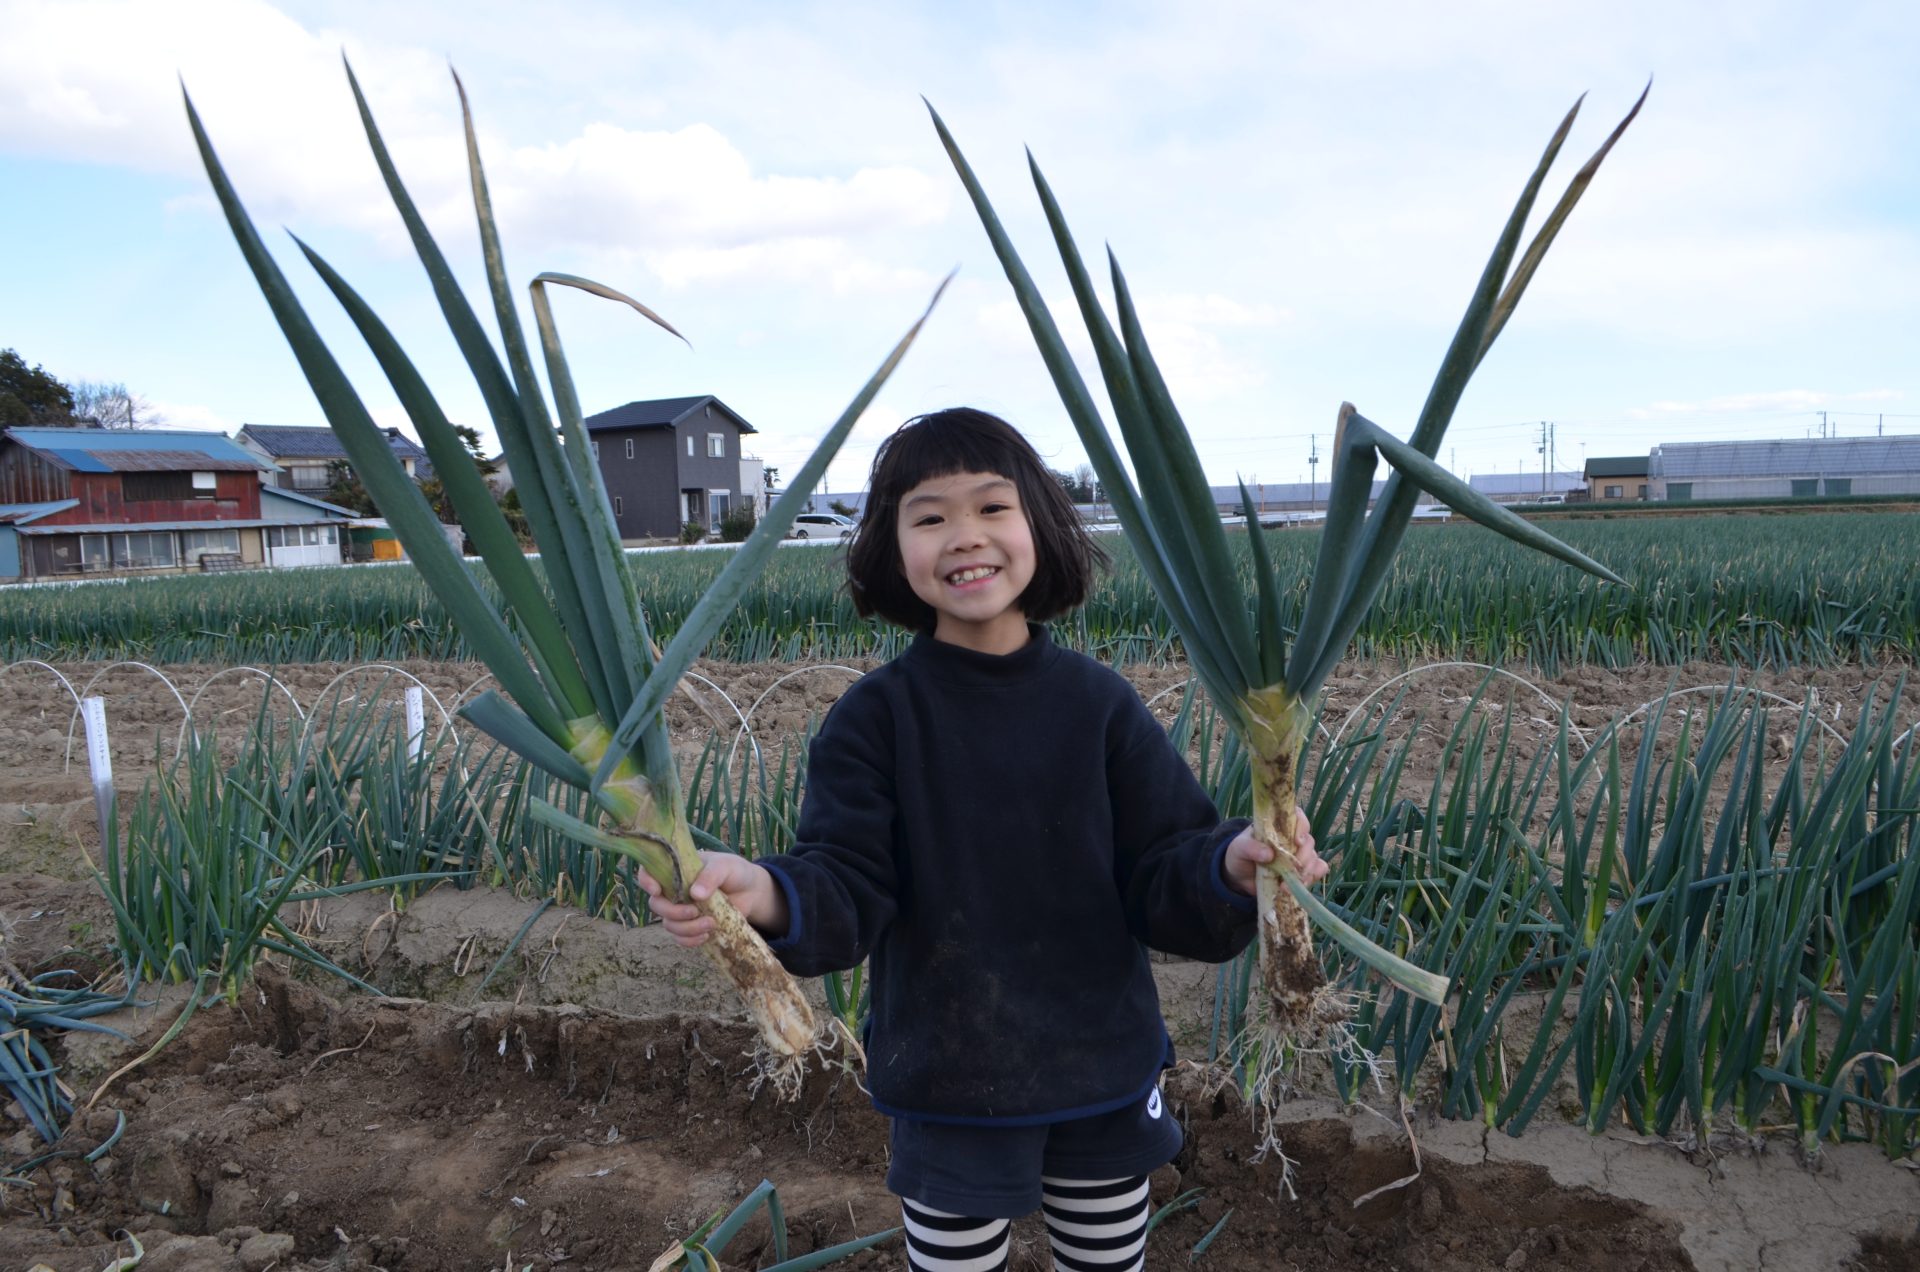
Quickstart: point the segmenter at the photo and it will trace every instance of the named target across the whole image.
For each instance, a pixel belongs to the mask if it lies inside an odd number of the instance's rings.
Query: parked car
[[[787,533],[787,537],[803,539],[811,537],[839,538],[843,539],[851,537],[855,527],[853,520],[840,513],[800,513]]]

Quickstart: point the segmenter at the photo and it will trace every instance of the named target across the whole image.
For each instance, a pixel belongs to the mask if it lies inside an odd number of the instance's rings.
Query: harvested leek
[[[1339,414],[1326,521],[1303,618],[1289,645],[1281,620],[1281,588],[1268,561],[1252,497],[1242,485],[1258,589],[1250,605],[1235,575],[1229,545],[1197,454],[1147,343],[1119,264],[1109,256],[1119,332],[1109,320],[1050,188],[1030,156],[1031,173],[1085,323],[1134,471],[1156,475],[1136,488],[1040,294],[944,122],[934,113],[935,127],[981,219],[1088,455],[1199,678],[1252,755],[1255,828],[1261,840],[1285,848],[1293,825],[1298,764],[1316,698],[1379,591],[1422,489],[1497,532],[1618,584],[1616,574],[1494,503],[1432,460],[1468,380],[1506,322],[1575,203],[1644,100],[1644,94],[1575,178],[1515,264],[1529,209],[1578,112],[1577,103],[1558,128],[1512,211],[1442,365],[1410,440],[1403,443],[1344,404]],[[1291,873],[1292,856],[1284,850],[1259,879],[1257,905],[1268,1028],[1277,1043],[1309,1034],[1339,1018],[1340,1006],[1328,993],[1310,929],[1316,923],[1376,971],[1428,1001],[1444,1002],[1448,982],[1401,959],[1344,923]],[[1370,513],[1368,505],[1374,471],[1383,458],[1393,470]]]
[[[411,361],[372,310],[311,247],[299,246],[352,318],[410,416],[464,527],[499,591],[498,605],[478,587],[263,245],[220,164],[190,100],[186,107],[206,170],[236,239],[320,404],[366,487],[475,654],[489,666],[506,697],[490,691],[462,709],[471,722],[551,777],[588,791],[611,828],[572,824],[578,837],[633,858],[669,892],[681,899],[700,868],[661,707],[691,663],[762,569],[840,445],[908,348],[926,317],[915,323],[852,401],[664,649],[656,652],[630,573],[550,308],[547,287],[560,284],[626,303],[670,332],[674,329],[645,306],[599,283],[547,272],[532,280],[531,297],[555,408],[550,414],[514,307],[464,89],[460,91],[471,181],[487,277],[507,359],[504,367],[398,175],[351,69],[347,72],[373,154],[491,416],[543,559],[547,588],[543,588],[457,435]],[[717,926],[705,948],[739,989],[757,1023],[772,1074],[788,1086],[817,1039],[813,1014],[794,982],[732,905],[718,892],[703,904]]]

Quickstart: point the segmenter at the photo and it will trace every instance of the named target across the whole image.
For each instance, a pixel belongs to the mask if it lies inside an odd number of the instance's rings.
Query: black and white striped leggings
[[[1148,1180],[1143,1176],[1108,1180],[1073,1180],[1042,1177],[1043,1208],[1056,1268],[1068,1272],[1140,1272],[1144,1267],[1144,1250],[1148,1217]],[[1008,1266],[1010,1220],[960,1217],[902,1200],[910,1272],[1000,1272]]]

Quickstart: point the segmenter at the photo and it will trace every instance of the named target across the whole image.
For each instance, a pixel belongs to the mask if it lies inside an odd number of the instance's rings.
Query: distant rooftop
[[[709,403],[734,422],[744,434],[758,432],[747,421],[711,394],[685,397],[636,401],[588,416],[583,423],[590,432],[673,426]]]
[[[205,471],[259,471],[272,469],[222,433],[179,430],[135,430],[92,428],[21,427],[6,429],[5,436],[70,471],[99,473],[134,471],[175,471],[194,468]]]
[[[347,457],[344,447],[332,429],[326,426],[277,426],[246,424],[239,432],[277,458],[309,458],[343,459]],[[425,452],[418,444],[394,428],[384,429],[395,454],[403,458],[425,458]]]
[[[1530,472],[1473,475],[1469,479],[1469,487],[1490,497],[1535,495],[1543,493],[1563,493],[1584,486],[1587,478],[1580,472],[1560,471],[1548,472],[1534,471]]]
[[[1655,471],[1668,480],[1803,477],[1816,474],[1855,475],[1901,472],[1920,472],[1920,436],[1912,436],[1673,443],[1652,448]]]

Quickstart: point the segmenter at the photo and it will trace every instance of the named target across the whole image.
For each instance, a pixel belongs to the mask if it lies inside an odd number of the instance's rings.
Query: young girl
[[[1067,496],[1023,437],[998,417],[962,407],[909,420],[875,456],[866,515],[847,554],[855,606],[916,631],[908,650],[854,684],[830,712],[811,747],[806,795],[792,852],[758,861],[709,853],[692,895],[723,890],[795,975],[811,976],[872,962],[867,1074],[875,1105],[892,1119],[889,1188],[903,1199],[911,1269],[983,1272],[1006,1267],[1009,1220],[1043,1205],[1058,1268],[1123,1272],[1143,1266],[1148,1173],[1176,1155],[1183,1136],[1159,1098],[1158,1077],[1172,1057],[1145,948],[1216,962],[1234,957],[1254,935],[1254,871],[1275,855],[1239,822],[1224,823],[1131,685],[1101,663],[1051,644],[1042,623],[1081,604],[1101,559]],[[711,922],[647,882],[653,910],[683,947],[704,942]],[[1327,872],[1300,817],[1298,870],[1309,883]]]

